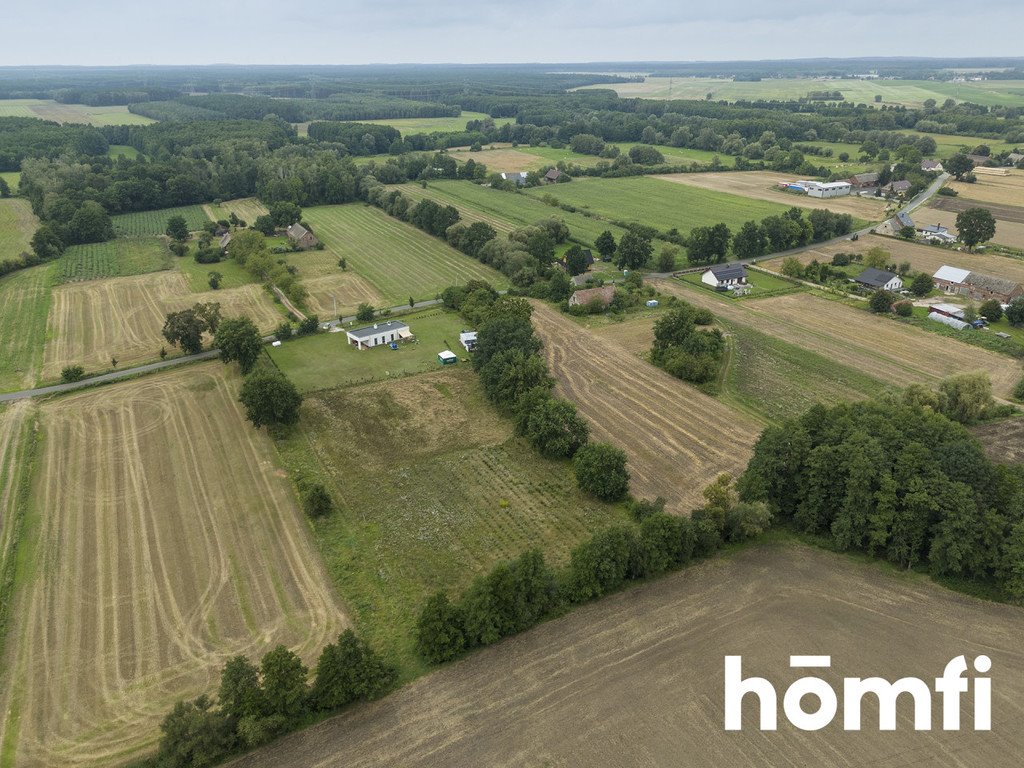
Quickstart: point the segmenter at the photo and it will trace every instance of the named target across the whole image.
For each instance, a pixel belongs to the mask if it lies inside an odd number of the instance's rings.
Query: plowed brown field
[[[687,513],[702,502],[702,489],[723,471],[738,475],[745,466],[760,429],[751,419],[641,360],[621,345],[599,338],[550,307],[535,302],[533,320],[557,385],[556,392],[576,404],[581,414],[591,423],[593,439],[617,445],[627,453],[633,495],[643,498],[665,497],[670,511]]]
[[[705,563],[602,600],[453,664],[378,702],[359,707],[237,760],[231,768],[342,768],[458,766],[648,768],[747,768],[751,766],[837,768],[881,766],[948,768],[1019,766],[1024,744],[1024,656],[1019,639],[1024,629],[1024,611],[952,593],[922,579],[800,545],[766,545]],[[890,681],[909,675],[931,682],[951,659],[962,654],[970,661],[983,653],[992,659],[993,730],[974,732],[972,694],[962,697],[962,731],[942,731],[941,696],[932,696],[931,731],[915,731],[909,697],[899,697],[895,732],[880,732],[877,699],[864,697],[861,732],[842,731],[842,678],[879,676]],[[834,723],[819,731],[801,731],[790,725],[782,712],[784,691],[806,672],[788,669],[790,654],[830,654],[832,667],[808,673],[826,680],[838,694],[840,710]],[[756,697],[743,699],[744,730],[724,732],[723,656],[742,655],[743,675],[770,679],[778,693],[779,730],[759,732]],[[813,696],[804,706],[810,712],[817,706]]]
[[[195,294],[188,291],[186,276],[178,272],[163,272],[131,277],[106,279],[67,285],[54,289],[48,327],[48,337],[44,354],[43,379],[55,379],[65,366],[79,364],[90,370],[109,368],[112,356],[119,361],[119,366],[157,358],[161,346],[173,351],[162,335],[166,314],[187,308],[198,302],[220,302],[222,317],[248,316],[263,330],[268,332],[283,319],[266,293],[258,284]]]
[[[716,314],[830,358],[882,381],[901,387],[916,382],[932,384],[943,378],[962,372],[984,371],[991,377],[994,394],[1006,399],[1022,376],[1021,366],[1012,358],[874,315],[839,302],[800,293],[755,300],[726,300],[709,291],[690,286],[678,280],[660,280],[655,284],[659,290],[700,306],[706,307]]]
[[[332,594],[287,480],[275,467],[270,439],[245,421],[236,400],[238,382],[217,362],[58,399],[41,406],[43,441],[29,509],[38,520],[33,538],[34,564],[20,589],[0,693],[0,742],[17,766],[106,766],[122,764],[156,743],[157,725],[175,700],[212,691],[226,658],[242,652],[255,656],[282,642],[310,661],[347,622]]]

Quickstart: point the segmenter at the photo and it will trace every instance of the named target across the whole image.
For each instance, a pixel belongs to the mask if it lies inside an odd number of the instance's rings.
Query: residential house
[[[895,236],[899,235],[904,227],[914,227],[914,223],[911,217],[906,213],[901,211],[877,227],[875,231],[879,234]]]
[[[1008,160],[1015,166],[1017,166],[1024,162],[1024,154],[1020,153],[1010,153],[1008,156]]]
[[[592,273],[586,272],[570,277],[572,284],[576,287],[584,287],[591,280],[595,277]]]
[[[879,176],[878,172],[865,172],[867,173],[856,174],[848,180],[853,189],[864,189],[878,186]]]
[[[609,306],[614,298],[614,286],[610,285],[606,286],[575,291],[571,296],[569,300],[569,306],[585,306],[595,302],[600,302],[605,309]]]
[[[975,167],[983,166],[987,163],[991,161],[991,159],[989,156],[970,154],[966,156],[972,161],[972,162]]]
[[[319,242],[312,232],[298,222],[289,226],[286,231],[287,236],[293,244],[302,249],[308,249],[316,247]]]
[[[360,350],[369,348],[383,344],[387,344],[412,338],[412,334],[408,325],[396,320],[362,328],[350,330],[346,332],[349,344],[356,346]]]
[[[737,263],[713,265],[702,274],[701,279],[702,283],[718,289],[726,288],[737,285],[747,284],[747,274],[744,265]]]
[[[904,180],[900,180],[898,181],[894,181],[884,187],[884,191],[890,194],[899,195],[904,195],[909,191],[912,185],[910,181]]]
[[[500,174],[503,180],[510,181],[519,186],[525,185],[527,180],[527,172],[504,172]]]
[[[556,168],[551,168],[544,176],[544,180],[549,183],[555,183],[559,181],[563,174],[560,170]]]
[[[878,290],[897,291],[903,288],[903,281],[899,276],[891,272],[877,269],[872,267],[868,267],[859,274],[854,280],[860,287],[872,290]]]
[[[920,167],[922,171],[940,173],[944,171],[944,168],[941,161],[935,160],[923,159]]]
[[[926,225],[917,229],[917,231],[924,239],[942,243],[951,243],[956,241],[956,237],[949,232],[947,228],[939,224],[934,225]]]

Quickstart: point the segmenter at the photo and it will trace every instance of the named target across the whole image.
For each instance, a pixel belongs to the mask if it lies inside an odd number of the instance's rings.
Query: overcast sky
[[[799,0],[476,0],[472,2],[399,0],[294,0],[287,2],[219,0],[8,0],[0,13],[0,26],[7,30],[0,48],[0,65],[53,64],[204,64],[213,63],[344,64],[425,62],[558,62],[583,61],[777,59],[868,56],[1024,56],[1019,20],[1020,0],[910,0],[845,3]]]

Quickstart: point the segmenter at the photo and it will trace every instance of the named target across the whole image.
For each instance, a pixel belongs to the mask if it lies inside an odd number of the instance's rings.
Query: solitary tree
[[[909,289],[913,295],[920,297],[927,295],[933,289],[934,285],[932,277],[926,273],[921,272],[914,277],[910,284]]]
[[[618,245],[616,265],[621,269],[639,269],[645,266],[649,261],[653,251],[652,241],[639,232],[631,230],[623,235]]]
[[[582,248],[578,245],[574,244],[565,252],[565,263],[568,273],[573,276],[585,273],[589,266],[585,255]]]
[[[950,173],[958,180],[971,171],[974,167],[973,162],[966,154],[958,153],[947,159],[943,164],[946,171]]]
[[[216,271],[209,271],[208,274],[208,283],[211,288],[215,290],[219,289],[222,279],[222,274]]]
[[[177,215],[168,218],[165,232],[167,236],[178,242],[182,242],[188,239],[189,232],[186,220],[183,216]]]
[[[373,320],[375,311],[373,306],[367,303],[360,303],[357,309],[356,319],[361,322],[367,322]]]
[[[245,408],[247,418],[258,428],[264,425],[291,425],[297,422],[302,398],[291,381],[279,372],[265,369],[254,371],[247,376],[242,386],[239,399]]]
[[[971,208],[959,213],[956,218],[956,226],[958,230],[960,240],[972,250],[976,245],[990,240],[994,237],[996,230],[996,222],[990,211],[984,208]]]
[[[222,360],[226,363],[236,359],[243,374],[247,374],[252,370],[262,351],[262,338],[256,325],[249,318],[242,317],[227,319],[220,323],[214,338],[214,343],[220,350]]]
[[[611,231],[605,230],[597,237],[594,243],[596,248],[604,261],[610,261],[613,257],[616,251],[616,241]]]

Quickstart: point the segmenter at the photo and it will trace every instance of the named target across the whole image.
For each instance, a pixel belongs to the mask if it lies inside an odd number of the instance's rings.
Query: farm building
[[[990,156],[970,154],[966,156],[972,161],[975,168],[983,166],[987,163],[991,161]]]
[[[851,185],[854,189],[864,189],[878,186],[879,176],[878,172],[865,172],[867,173],[856,174],[848,180]]]
[[[929,313],[933,313],[961,320],[966,316],[963,308],[953,304],[943,303],[938,303],[929,306]]]
[[[504,172],[500,174],[503,180],[510,181],[519,186],[525,185],[527,180],[527,172]]]
[[[943,266],[933,274],[933,278],[936,288],[952,294],[959,293],[966,288],[964,281],[971,272],[968,270],[947,266]]]
[[[544,179],[546,182],[553,183],[558,182],[562,175],[562,172],[556,168],[552,168],[544,175]]]
[[[300,223],[294,223],[287,228],[286,233],[289,240],[298,247],[304,249],[314,248],[319,242],[312,232],[310,231]]]
[[[901,211],[877,227],[876,232],[887,235],[898,235],[904,227],[915,227],[914,223],[911,217],[906,213]]]
[[[578,275],[571,276],[570,280],[574,286],[578,288],[583,287],[591,280],[595,277],[592,273],[585,272]]]
[[[848,182],[840,181],[835,182],[819,183],[814,186],[807,189],[807,194],[812,197],[819,198],[831,198],[849,195],[852,189],[852,185]]]
[[[717,288],[746,284],[747,280],[746,268],[741,264],[735,263],[727,264],[715,265],[706,270],[701,277],[701,281],[710,286]]]
[[[966,322],[949,316],[934,312],[930,312],[927,319],[940,323],[958,330],[966,330],[972,328],[972,326]]]
[[[348,343],[356,347],[360,350],[384,344],[410,339],[413,335],[408,325],[399,321],[390,321],[358,329],[354,329],[346,332]]]
[[[944,168],[941,162],[942,161],[925,159],[921,163],[920,170],[927,172],[933,172],[940,173],[944,171]]]
[[[585,306],[595,302],[600,302],[605,309],[609,306],[614,298],[614,286],[606,286],[575,291],[571,296],[568,302],[570,306]]]
[[[218,242],[219,248],[222,250],[226,250],[228,247],[232,239],[232,236],[230,232],[225,232],[220,238]]]
[[[472,352],[476,346],[477,340],[477,331],[462,331],[459,338],[460,344],[465,348],[467,352]]]
[[[907,193],[911,187],[911,182],[904,180],[900,180],[898,181],[894,181],[884,187],[884,190],[888,193],[896,195],[902,195]]]
[[[946,227],[937,224],[935,225],[928,225],[918,228],[918,232],[924,239],[942,243],[951,243],[956,241],[956,237],[950,233]]]
[[[903,282],[901,278],[894,273],[870,267],[860,273],[854,280],[861,287],[874,290],[880,290],[897,291],[903,288]]]
[[[1008,155],[1008,159],[1013,165],[1017,166],[1024,161],[1024,154],[1014,152]]]
[[[1024,295],[1024,287],[1010,280],[976,273],[955,267],[943,266],[933,276],[937,288],[947,293],[962,295],[978,301],[983,301],[994,298],[1003,303],[1008,303],[1019,296]]]
[[[437,354],[440,365],[447,365],[456,364],[458,360],[457,356],[451,350],[445,350]]]

